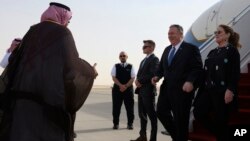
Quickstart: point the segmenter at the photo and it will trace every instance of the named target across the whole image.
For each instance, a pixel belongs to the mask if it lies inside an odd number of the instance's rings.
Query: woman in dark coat
[[[226,25],[219,25],[215,34],[215,39],[218,45],[215,49],[211,50],[205,60],[204,71],[204,83],[199,92],[195,101],[194,115],[196,120],[200,120],[212,133],[214,133],[218,141],[224,140],[222,141],[228,140],[227,130],[228,130],[227,123],[228,125],[229,113],[231,109],[237,107],[237,92],[238,83],[240,75],[240,56],[238,50],[241,46],[238,42],[239,42],[239,33],[234,32],[232,28]]]

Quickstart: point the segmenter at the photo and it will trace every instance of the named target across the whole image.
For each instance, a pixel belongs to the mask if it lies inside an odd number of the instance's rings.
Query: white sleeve
[[[116,69],[115,65],[114,65],[111,71],[111,76],[116,77]]]
[[[131,72],[131,78],[135,78],[136,75],[134,67],[132,65]]]
[[[3,69],[4,68],[8,65],[9,61],[8,62],[9,56],[12,54],[10,52],[6,52],[6,53],[0,63],[0,65]]]

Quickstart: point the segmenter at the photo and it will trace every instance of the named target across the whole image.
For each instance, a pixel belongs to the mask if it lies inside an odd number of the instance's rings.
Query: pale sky
[[[114,64],[119,62],[119,53],[124,50],[128,55],[128,62],[134,65],[137,72],[140,62],[145,56],[142,52],[142,41],[146,39],[153,39],[156,43],[155,55],[160,58],[165,47],[169,45],[167,34],[169,26],[172,24],[179,24],[183,26],[185,32],[189,29],[193,22],[205,11],[220,0],[137,0],[56,0],[53,2],[60,2],[70,7],[73,14],[69,27],[74,37],[75,41],[80,57],[92,64],[97,63],[97,70],[99,75],[95,81],[94,85],[112,85],[112,81],[110,73]],[[41,14],[47,9],[51,1],[47,0],[1,0],[0,11],[1,22],[0,23],[0,60],[4,55],[6,50],[10,45],[12,40],[17,37],[23,37],[28,30],[30,26],[39,22]]]

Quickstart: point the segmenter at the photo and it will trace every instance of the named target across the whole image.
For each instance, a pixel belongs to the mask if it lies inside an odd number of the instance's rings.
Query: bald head
[[[121,51],[119,55],[119,58],[122,63],[125,63],[128,57],[127,53],[125,51]]]

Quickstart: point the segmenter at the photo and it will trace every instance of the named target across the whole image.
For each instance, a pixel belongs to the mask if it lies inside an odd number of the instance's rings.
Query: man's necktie
[[[170,53],[168,57],[168,65],[170,65],[174,57],[175,53],[175,47],[173,46]]]
[[[140,66],[141,69],[144,65],[147,59],[147,57],[145,58],[144,59],[141,64],[141,68]]]

